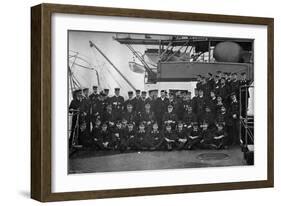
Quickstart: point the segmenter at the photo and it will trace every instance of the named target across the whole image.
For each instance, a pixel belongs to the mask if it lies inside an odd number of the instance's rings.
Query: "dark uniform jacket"
[[[169,100],[167,98],[163,98],[163,99],[160,97],[158,97],[155,102],[155,115],[158,121],[162,121],[163,116],[164,114],[167,110],[167,108]]]
[[[145,104],[149,103],[151,107],[150,108],[153,112],[155,108],[155,100],[150,97],[148,97],[147,99],[146,97]]]
[[[163,142],[163,138],[160,131],[156,130],[158,131],[151,130],[150,133],[149,131],[146,137],[147,144],[156,149],[160,147]]]
[[[230,121],[229,123],[229,115],[226,111],[225,113],[219,112],[216,117],[216,123],[219,124],[217,123],[222,123],[224,125],[229,125]]]
[[[232,101],[230,105],[229,111],[230,117],[231,119],[235,120],[239,120],[240,115],[239,104],[236,100],[235,102]],[[236,115],[236,117],[233,117],[233,115]]]
[[[177,129],[175,132],[175,134],[177,137],[177,139],[187,139],[188,135],[187,131],[184,129],[180,129],[182,130]]]
[[[191,101],[193,102],[191,102],[192,104],[192,108],[193,112],[197,114],[197,103],[199,96],[194,96]]]
[[[215,91],[216,95],[218,95],[220,85],[220,81],[218,80],[219,81],[214,81],[214,86],[213,90]]]
[[[230,92],[228,87],[225,83],[224,85],[220,85],[219,89],[218,90],[218,94],[221,98],[222,96],[223,101],[227,99],[230,94]]]
[[[200,121],[203,122],[205,121],[206,122],[210,125],[209,126],[214,124],[215,120],[215,115],[211,112],[204,112],[204,113],[201,117]]]
[[[80,112],[81,100],[77,99],[73,99],[70,104],[69,109],[70,110],[76,110],[74,111],[69,111],[69,113],[73,114],[72,119],[72,124],[71,126],[72,130],[73,130],[76,124],[77,119],[78,115],[79,110]],[[81,119],[80,117],[79,119]]]
[[[144,122],[146,124],[150,122],[150,124],[154,123],[155,119],[155,116],[153,111],[151,110],[149,111],[144,111],[141,113],[139,118],[140,122]]]
[[[193,130],[190,132],[189,136],[196,137],[194,136],[198,136],[199,137],[195,139],[200,139],[201,135],[201,133],[199,129],[197,131]]]
[[[240,84],[239,80],[232,80],[231,83],[231,88],[230,86],[231,90],[230,88],[231,92],[235,92],[237,98],[239,98],[239,88]]]
[[[88,115],[90,114],[91,104],[91,100],[89,98],[85,97],[86,98],[83,98],[81,102],[80,111],[86,113]]]
[[[177,135],[172,131],[169,132],[165,130],[163,133],[163,138],[165,139],[177,141],[178,139]]]
[[[108,125],[110,126],[112,127],[115,124],[116,119],[117,120],[116,116],[113,111],[110,113],[106,111],[107,112],[104,112],[101,118],[101,121],[104,123],[110,123],[108,122],[114,123],[113,125]]]
[[[209,78],[207,81],[208,86],[210,90],[210,91],[214,90],[215,86],[215,82],[213,78]]]
[[[137,113],[137,115],[140,111],[141,113],[142,105],[142,101],[141,97],[136,98],[138,97],[133,98],[132,102],[133,100],[133,105],[135,109],[135,110]]]
[[[70,104],[69,109],[69,110],[73,109],[71,110],[80,110],[81,100],[75,99],[73,99]],[[72,113],[71,111],[70,113]],[[75,111],[74,113],[76,113]]]
[[[134,103],[134,99],[132,98],[133,99],[128,99],[124,102],[123,107],[125,108],[123,108],[125,112],[127,109],[127,105],[130,104],[134,107],[133,108],[133,109],[135,112],[136,108],[134,108],[135,107]]]
[[[202,88],[202,83],[201,82],[197,82],[196,85],[197,90],[203,89]]]
[[[210,97],[207,104],[208,104],[209,108],[210,108],[212,113],[215,115],[216,115],[216,109],[217,101],[216,97],[214,98],[212,98]]]
[[[137,116],[135,112],[135,111],[130,112],[126,111],[127,112],[124,112],[122,116],[122,120],[126,120],[127,122],[131,122],[136,123],[138,119],[137,120]]]
[[[183,121],[186,125],[189,129],[191,127],[191,123],[193,122],[197,122],[198,120],[197,115],[191,112],[192,113],[185,113],[183,120]]]
[[[146,141],[145,141],[147,133],[144,131],[140,131],[139,129],[136,133],[135,139],[134,140],[135,146],[139,149],[144,149],[145,146],[146,148]]]
[[[116,127],[111,131],[112,136],[112,140],[113,138],[116,142],[120,143],[120,142],[124,143],[124,137],[125,139],[124,134],[125,134],[124,129],[120,128],[120,129]]]
[[[210,95],[211,88],[210,87],[208,83],[204,83],[206,84],[202,84],[201,87],[202,90],[205,97],[209,97]]]
[[[99,133],[99,137],[101,138],[99,138],[101,143],[112,142],[113,142],[113,140],[111,134],[108,130],[104,131],[101,130]]]
[[[210,130],[206,129],[207,130],[202,130],[200,133],[200,139],[201,139],[206,142],[208,142],[212,140],[213,138],[213,136]]]
[[[198,111],[196,111],[198,116],[201,116],[205,109],[206,101],[204,96],[202,97],[198,97],[197,99],[197,103],[196,108],[197,106],[196,110]]]
[[[173,112],[168,113],[170,112],[166,112],[163,117],[163,123],[174,124],[178,121],[178,119],[176,113],[172,111]]]
[[[91,101],[95,101],[99,99],[99,94],[95,93],[97,94],[92,93],[89,97],[89,98]]]
[[[114,96],[110,98],[110,102],[112,105],[112,107],[113,111],[117,113],[117,114],[121,114],[123,109],[124,99],[122,96]]]

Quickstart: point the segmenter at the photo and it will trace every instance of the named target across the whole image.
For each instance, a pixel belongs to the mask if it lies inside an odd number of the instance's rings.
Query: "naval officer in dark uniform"
[[[115,114],[117,119],[121,120],[122,118],[123,107],[124,101],[124,97],[120,95],[120,88],[115,88],[115,94],[114,96],[110,98],[110,103],[112,106],[112,110],[114,114]]]
[[[250,84],[250,80],[247,80],[247,77],[245,72],[242,72],[241,75],[240,85],[241,91],[241,116],[245,118],[247,113],[249,97],[250,97],[249,91],[248,87],[249,89]]]

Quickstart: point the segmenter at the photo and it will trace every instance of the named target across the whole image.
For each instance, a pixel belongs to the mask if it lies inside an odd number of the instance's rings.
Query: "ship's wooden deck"
[[[180,151],[160,151],[128,152],[123,153],[115,152],[103,152],[101,151],[97,152],[89,150],[81,150],[74,153],[69,159],[69,174],[85,173],[102,172],[125,171],[148,170],[168,169],[187,168],[212,167],[223,166],[236,166],[247,165],[243,157],[240,147],[236,147],[234,148],[230,148],[226,150],[202,150]]]

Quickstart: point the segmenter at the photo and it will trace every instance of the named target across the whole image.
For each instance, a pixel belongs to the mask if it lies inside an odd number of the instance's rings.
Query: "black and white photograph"
[[[65,70],[68,81],[68,123],[68,174],[174,169],[219,167],[236,166],[242,167],[254,165],[254,39],[234,38],[186,35],[145,34],[91,31],[68,30],[68,53],[67,57],[68,66]]]

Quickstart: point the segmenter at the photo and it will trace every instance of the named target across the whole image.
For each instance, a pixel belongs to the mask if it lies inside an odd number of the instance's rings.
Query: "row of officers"
[[[130,122],[125,125],[119,121],[117,122],[115,127],[112,127],[106,123],[101,124],[101,121],[97,120],[92,132],[87,132],[86,127],[86,123],[82,123],[79,135],[79,143],[85,147],[95,150],[116,150],[121,152],[130,150],[139,151],[147,150],[151,151],[158,150],[165,150],[169,151],[174,150],[210,149],[226,149],[228,145],[228,136],[224,124],[218,123],[215,128],[210,128],[208,122],[203,122],[200,127],[197,122],[193,122],[191,126],[187,127],[183,122],[178,122],[174,129],[170,124],[166,124],[162,130],[160,130],[156,122],[150,127],[145,126],[145,124],[141,123],[137,126],[132,122]]]
[[[159,98],[154,90],[149,92],[148,98],[146,91],[137,90],[135,97],[132,91],[128,91],[128,98],[126,102],[120,94],[120,88],[115,88],[115,95],[108,98],[108,89],[98,93],[96,85],[93,88],[93,93],[89,96],[89,89],[77,90],[73,93],[73,98],[68,111],[73,114],[70,139],[73,139],[74,133],[82,122],[86,122],[86,130],[90,132],[98,118],[102,123],[106,122],[110,127],[115,125],[117,121],[133,122],[135,125],[139,125],[140,123],[149,124],[156,122],[161,130],[164,124],[171,123],[172,128],[176,122],[181,121],[185,123],[196,122],[200,124],[205,121],[213,125],[214,120],[218,118],[222,110],[225,110],[225,120],[223,121],[229,134],[234,137],[238,137],[239,123],[240,114],[245,117],[248,104],[248,88],[244,86],[249,85],[245,72],[241,74],[241,80],[236,79],[237,74],[235,72],[231,81],[235,82],[240,82],[238,87],[226,86],[226,80],[224,76],[217,75],[213,79],[210,74],[208,78],[200,76],[195,91],[195,96],[191,99],[191,93],[187,91],[177,92],[176,94],[172,93],[168,95],[166,91],[162,90]],[[245,88],[243,95],[239,97],[243,98],[242,104],[239,104],[238,99],[239,88]],[[219,76],[219,83],[216,81]]]

